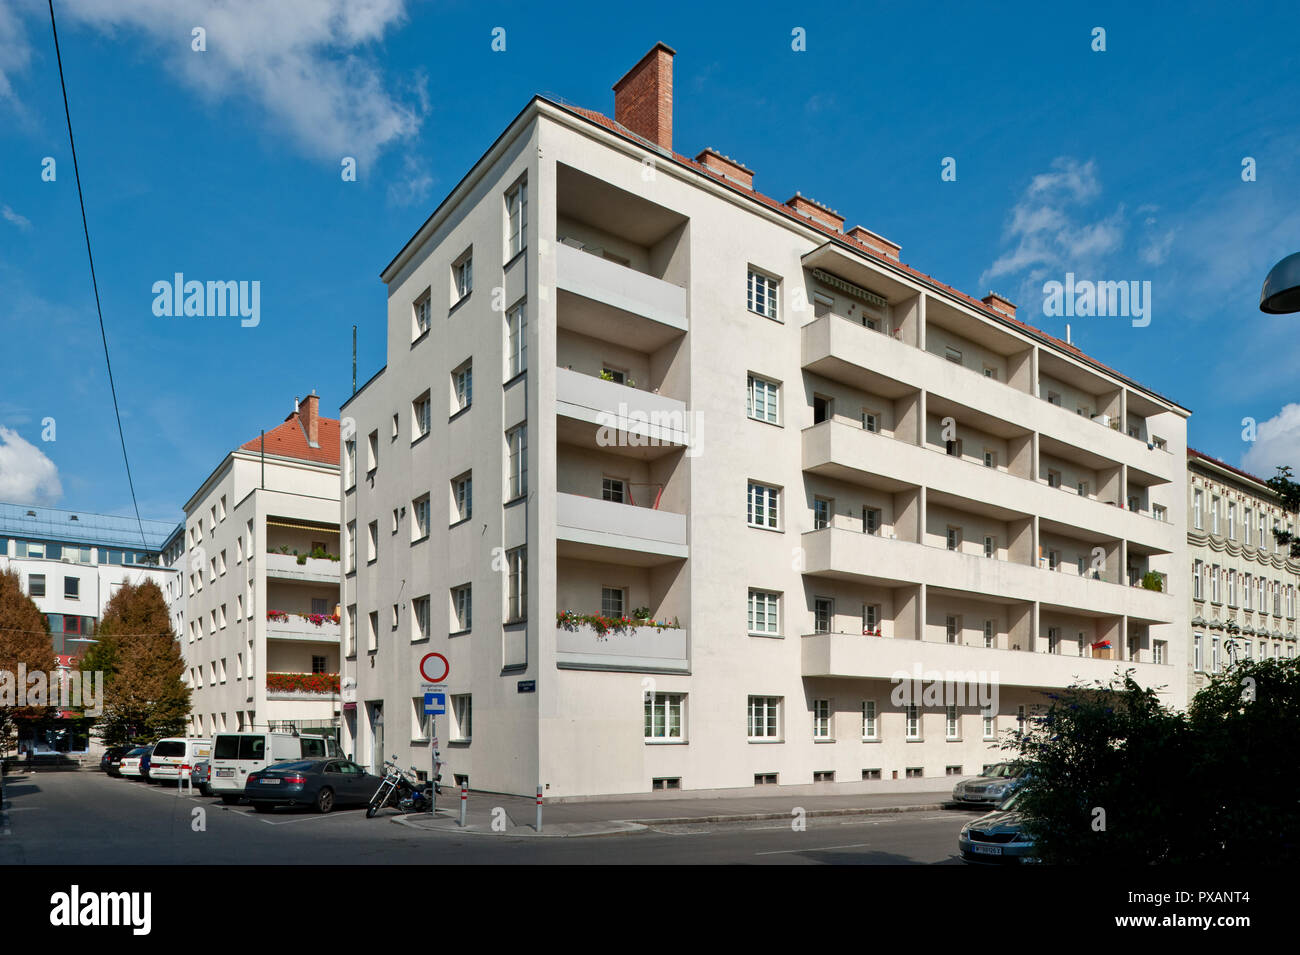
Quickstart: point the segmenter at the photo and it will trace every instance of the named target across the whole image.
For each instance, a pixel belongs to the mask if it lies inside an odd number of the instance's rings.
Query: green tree
[[[56,670],[55,656],[45,617],[31,598],[23,591],[19,574],[14,571],[0,572],[0,681],[8,681],[0,686],[0,757],[9,755],[12,737],[19,719],[39,719],[50,715],[49,707],[18,707],[19,697],[28,688],[18,686],[19,668],[22,664],[27,673],[43,672],[47,683]],[[13,693],[11,701],[5,698],[8,693]]]
[[[1292,480],[1292,469],[1288,466],[1278,466],[1276,475],[1266,482],[1278,496],[1285,512],[1289,514],[1300,511],[1300,484]],[[1279,544],[1284,546],[1289,545],[1289,555],[1294,558],[1300,558],[1300,539],[1285,529],[1274,529],[1273,534]]]
[[[150,579],[136,586],[125,582],[107,605],[96,634],[97,642],[81,661],[82,673],[101,671],[104,675],[104,710],[97,731],[107,745],[127,745],[145,743],[163,736],[184,732],[190,709],[190,691],[183,682],[184,665],[161,588]]]

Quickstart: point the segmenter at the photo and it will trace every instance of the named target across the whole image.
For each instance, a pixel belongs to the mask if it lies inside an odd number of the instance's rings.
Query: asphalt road
[[[802,832],[779,820],[723,824],[665,826],[618,836],[551,838],[418,831],[395,823],[389,813],[368,821],[363,810],[344,810],[325,815],[283,809],[267,816],[245,806],[225,807],[219,800],[178,795],[174,788],[110,778],[99,772],[48,772],[8,778],[5,789],[9,834],[0,834],[0,864],[86,865],[307,864],[745,864],[956,864],[956,836],[962,824],[979,812],[935,811],[810,819]]]

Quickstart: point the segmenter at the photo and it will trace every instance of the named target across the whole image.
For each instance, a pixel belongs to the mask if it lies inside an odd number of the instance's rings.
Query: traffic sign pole
[[[467,783],[462,782],[460,796],[460,825],[463,829],[466,824],[466,818],[468,795],[468,788]]]
[[[542,817],[543,795],[543,788],[541,784],[538,784],[536,798],[536,822],[535,829],[537,833],[542,833]]]

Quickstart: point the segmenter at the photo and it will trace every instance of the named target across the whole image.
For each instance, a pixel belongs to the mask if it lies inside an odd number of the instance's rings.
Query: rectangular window
[[[647,741],[683,739],[683,707],[685,695],[677,693],[646,693],[644,703],[644,737]]]
[[[882,525],[882,513],[880,509],[864,506],[862,509],[862,525],[863,533],[874,535],[879,535]]]
[[[778,319],[777,295],[778,291],[778,280],[750,269],[748,273],[747,307],[751,311],[772,319]]]
[[[919,714],[919,708],[915,705],[909,705],[905,707],[906,740],[917,740],[921,739],[921,734]]]
[[[527,213],[527,182],[520,182],[506,194],[507,230],[507,260],[515,256],[526,247]]]
[[[779,715],[781,698],[766,696],[749,696],[748,701],[748,738],[752,740],[763,739],[779,739]]]
[[[1203,672],[1203,638],[1201,634],[1194,634],[1194,651],[1193,658],[1194,670],[1197,672]]]
[[[1199,600],[1203,599],[1203,586],[1202,588],[1203,575],[1202,571],[1203,563],[1196,559],[1193,563],[1193,592],[1194,600]]]
[[[350,572],[355,570],[357,561],[356,556],[356,543],[357,533],[355,521],[350,521],[346,526],[347,562],[347,570]]]
[[[610,618],[622,618],[625,614],[627,601],[626,597],[627,591],[623,588],[602,587],[601,608],[602,616]]]
[[[357,629],[358,621],[356,604],[348,605],[346,610],[347,628],[347,645],[346,650],[348,656],[353,656],[356,652]]]
[[[993,740],[996,736],[996,715],[991,706],[986,708],[982,712],[982,735],[985,740]]]
[[[460,301],[472,291],[472,256],[467,255],[456,262],[452,269],[453,275],[453,286],[456,301]]]
[[[991,648],[995,646],[996,634],[994,623],[992,620],[985,620],[983,625],[984,647]]]
[[[1061,488],[1061,473],[1058,471],[1048,469],[1048,486],[1054,488]]]
[[[525,303],[521,302],[508,311],[506,319],[508,340],[507,347],[507,379],[513,378],[527,370],[527,343],[526,339],[527,325]]]
[[[991,559],[996,557],[997,550],[997,543],[995,537],[986,535],[984,538],[984,556]]]
[[[1252,546],[1252,508],[1244,508],[1242,525],[1243,529],[1244,546]]]
[[[832,598],[816,597],[814,601],[814,633],[831,633],[834,617],[834,602]]]
[[[1216,535],[1219,534],[1219,515],[1220,499],[1216,496],[1211,499],[1210,519],[1211,517],[1211,533]]]
[[[472,515],[472,472],[468,472],[452,480],[453,512],[453,523],[468,520]]]
[[[428,536],[430,531],[430,499],[427,494],[412,502],[413,521],[412,526],[412,541],[418,541]]]
[[[451,593],[452,601],[454,624],[457,633],[472,630],[472,584],[466,584],[459,587],[453,588]]]
[[[779,634],[779,593],[750,589],[748,595],[748,628],[750,634]]]
[[[818,740],[828,740],[833,738],[832,730],[831,701],[826,699],[818,699],[813,701],[813,739]]]
[[[472,404],[472,362],[467,362],[452,373],[453,397],[453,404],[452,413],[454,414],[467,408]]]
[[[64,597],[67,599],[79,599],[80,593],[79,578],[75,577],[64,577]]]
[[[419,640],[428,639],[431,635],[430,600],[428,596],[423,596],[412,600],[412,621],[413,625],[412,640]]]
[[[1164,664],[1166,660],[1167,645],[1165,641],[1155,640],[1152,645],[1153,662],[1157,664]],[[1247,647],[1250,645],[1247,642]]]
[[[948,526],[946,532],[946,545],[948,550],[953,551],[960,551],[962,543],[962,528],[957,526]]]
[[[356,482],[356,443],[355,439],[348,439],[345,443],[345,457],[347,480],[347,488],[351,488],[355,486]]]
[[[521,424],[506,433],[509,466],[508,485],[509,500],[514,500],[527,494],[527,424]]]
[[[963,443],[961,439],[954,439],[945,442],[945,450],[947,455],[959,458],[963,457]]]
[[[1236,503],[1229,502],[1227,508],[1227,522],[1228,540],[1236,540]]]
[[[413,340],[417,339],[430,329],[430,308],[431,302],[430,295],[427,290],[413,305],[414,319],[414,327]]]
[[[472,696],[468,694],[456,694],[451,696],[452,723],[449,733],[450,739],[459,742],[470,742],[472,738]]]
[[[778,528],[778,508],[779,490],[774,487],[759,484],[751,481],[748,485],[748,522],[749,526],[773,529]]]
[[[946,739],[951,740],[959,739],[959,730],[958,707],[950,705],[946,707],[946,714],[945,733]]]
[[[945,358],[950,362],[960,365],[963,363],[963,356],[961,350],[951,346],[945,346]]]
[[[1048,653],[1057,655],[1060,651],[1061,628],[1057,627],[1048,627]]]
[[[620,504],[627,503],[627,482],[620,478],[602,477],[602,500]]]
[[[861,415],[862,428],[871,433],[879,434],[881,430],[881,423],[880,416],[877,412],[863,409]]]
[[[947,615],[945,623],[946,642],[950,644],[956,644],[960,642],[962,629],[962,619],[960,615]]]
[[[879,635],[882,619],[881,605],[863,603],[862,608],[862,623],[864,635]]]
[[[867,740],[879,740],[879,728],[875,701],[863,701],[862,706],[862,739]]]
[[[527,617],[527,558],[526,547],[518,547],[507,552],[508,580],[508,596],[507,623],[524,621]]]
[[[30,597],[44,597],[46,594],[46,579],[44,574],[30,574],[28,580],[28,592]]]
[[[997,468],[997,455],[995,451],[985,448],[983,456],[983,462],[985,467],[992,468]]]
[[[831,526],[833,510],[833,499],[818,497],[814,499],[814,529],[823,529]]]
[[[751,418],[773,424],[779,423],[779,384],[753,375],[749,375],[747,387],[747,415]]]
[[[1215,603],[1220,603],[1220,567],[1217,565],[1212,565],[1210,580],[1211,584],[1211,601]]]
[[[379,625],[379,615],[378,611],[372,611],[368,613],[368,649],[371,651],[377,651],[378,647]]]

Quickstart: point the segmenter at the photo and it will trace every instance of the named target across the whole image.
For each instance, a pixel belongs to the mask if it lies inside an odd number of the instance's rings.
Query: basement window
[[[652,791],[681,790],[681,781],[680,777],[672,777],[670,778],[656,778],[652,780]]]

